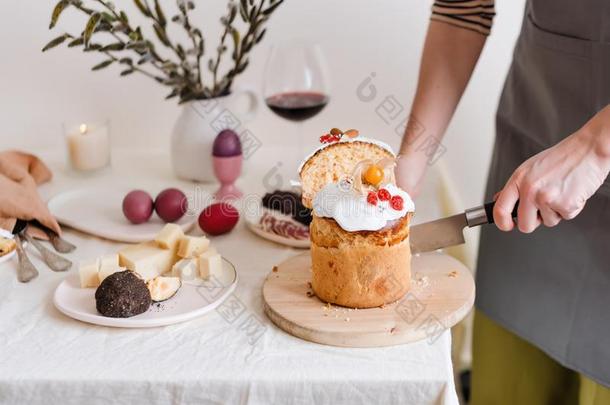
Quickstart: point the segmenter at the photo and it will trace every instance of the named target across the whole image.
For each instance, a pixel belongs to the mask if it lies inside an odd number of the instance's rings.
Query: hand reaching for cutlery
[[[27,220],[37,219],[41,223],[61,235],[61,229],[38,194],[37,185],[50,179],[52,174],[47,167],[36,157],[20,152],[9,151],[0,153],[0,220],[6,221],[16,218]]]

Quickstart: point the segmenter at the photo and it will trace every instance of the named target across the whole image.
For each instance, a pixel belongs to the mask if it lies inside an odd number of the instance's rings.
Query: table
[[[0,266],[0,404],[104,404],[108,403],[131,404],[201,403],[208,404],[268,404],[275,403],[358,404],[381,403],[419,404],[457,404],[451,360],[451,334],[446,331],[427,341],[394,347],[371,349],[348,349],[325,346],[301,340],[278,330],[262,312],[261,288],[265,277],[275,264],[299,252],[261,239],[248,231],[241,220],[234,232],[212,239],[219,251],[237,266],[240,278],[239,285],[230,300],[234,311],[216,311],[190,322],[160,328],[132,330],[94,326],[70,319],[55,309],[52,302],[53,291],[65,276],[45,269],[32,250],[30,256],[41,271],[39,277],[28,284],[20,284],[15,277],[15,261]],[[145,152],[121,151],[113,153],[113,168],[92,178],[75,177],[65,172],[61,153],[40,151],[39,155],[50,165],[55,174],[54,181],[40,188],[44,197],[82,185],[111,184],[128,181],[137,187],[141,182],[170,183],[183,188],[201,187],[211,191],[215,186],[197,186],[174,179],[169,168],[169,158],[162,152]],[[66,229],[64,236],[79,248],[67,257],[74,261],[116,251],[118,244]],[[257,160],[247,163],[247,175],[240,183],[246,192],[263,191],[259,179],[277,163],[268,156],[279,156],[271,150]],[[434,205],[426,204],[423,213]]]

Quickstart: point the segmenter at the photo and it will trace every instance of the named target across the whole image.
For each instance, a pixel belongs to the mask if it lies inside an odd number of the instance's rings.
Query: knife
[[[463,213],[425,223],[412,226],[410,232],[410,244],[412,253],[418,253],[431,251],[465,243],[463,232],[464,228],[477,226],[494,223],[493,212],[495,201],[477,207],[469,209]],[[512,218],[517,218],[518,200],[512,212]]]

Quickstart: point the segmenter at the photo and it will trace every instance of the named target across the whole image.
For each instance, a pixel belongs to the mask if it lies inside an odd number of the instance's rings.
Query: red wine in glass
[[[327,105],[329,98],[326,94],[310,91],[296,91],[294,92],[286,92],[277,94],[267,97],[265,101],[269,108],[278,115],[286,119],[297,122],[306,120],[316,115]]]

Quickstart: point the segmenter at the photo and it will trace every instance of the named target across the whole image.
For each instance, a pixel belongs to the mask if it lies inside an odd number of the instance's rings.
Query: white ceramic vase
[[[230,95],[210,99],[189,101],[181,106],[182,110],[174,126],[171,139],[171,160],[174,173],[177,177],[186,180],[202,182],[215,182],[215,177],[212,162],[212,151],[213,143],[218,133],[225,129],[233,129],[240,137],[246,130],[245,124],[253,119],[258,108],[258,100],[255,93],[251,90],[233,91]]]

